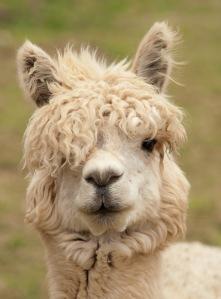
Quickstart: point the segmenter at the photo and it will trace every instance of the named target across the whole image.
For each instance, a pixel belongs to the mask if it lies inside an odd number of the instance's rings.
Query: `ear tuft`
[[[51,94],[48,85],[52,82],[56,81],[55,76],[56,70],[54,62],[49,55],[40,48],[28,41],[26,41],[22,47],[18,50],[17,59],[17,63],[19,79],[22,87],[26,95],[32,98],[32,99],[36,104],[37,106],[41,106],[45,104],[49,101]]]
[[[157,88],[159,92],[162,92],[167,84],[169,76],[171,72],[173,61],[172,56],[172,52],[176,37],[176,32],[172,31],[168,25],[164,22],[156,22],[144,37],[139,46],[132,66],[133,71],[139,76],[143,77],[146,82],[153,85]]]

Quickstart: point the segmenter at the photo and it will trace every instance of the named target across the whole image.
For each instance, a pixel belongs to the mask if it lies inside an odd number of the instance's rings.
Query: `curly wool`
[[[57,65],[59,72],[59,82],[65,82],[65,85],[61,83],[50,83],[49,88],[54,98],[49,104],[42,107],[35,112],[31,118],[25,134],[24,156],[25,164],[30,171],[43,168],[48,170],[51,175],[55,175],[62,164],[66,163],[75,168],[85,161],[88,155],[94,149],[97,139],[98,131],[106,121],[111,126],[117,126],[130,138],[157,138],[159,142],[166,144],[175,149],[185,138],[185,131],[182,124],[183,114],[181,110],[168,102],[166,98],[157,94],[152,86],[145,83],[135,75],[128,70],[129,64],[124,61],[107,67],[104,61],[100,61],[96,58],[94,53],[90,53],[88,49],[82,50],[80,54],[76,54],[69,48],[63,55],[58,54]],[[53,75],[58,77],[58,73]]]

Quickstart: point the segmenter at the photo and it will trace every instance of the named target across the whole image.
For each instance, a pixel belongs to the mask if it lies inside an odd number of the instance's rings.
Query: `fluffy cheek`
[[[138,222],[142,223],[143,222],[154,222],[158,219],[160,210],[160,195],[161,181],[158,170],[150,167],[142,172],[141,176],[137,176],[137,180],[136,184],[133,189],[136,190],[137,194],[134,198],[134,208],[130,215],[130,226]]]
[[[85,230],[86,228],[80,217],[76,203],[79,192],[79,188],[80,182],[78,178],[74,178],[73,174],[66,171],[66,172],[62,174],[58,182],[58,190],[56,198],[57,211],[58,211],[60,219],[61,219],[61,225],[66,229],[77,231]]]

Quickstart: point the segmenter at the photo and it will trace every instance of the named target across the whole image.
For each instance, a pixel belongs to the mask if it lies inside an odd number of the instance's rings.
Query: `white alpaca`
[[[57,299],[90,298],[121,299],[125,298],[132,299],[204,299],[221,298],[221,275],[216,263],[221,262],[221,253],[215,249],[208,249],[197,244],[190,245],[179,244],[165,250],[166,245],[185,234],[187,200],[189,185],[182,172],[175,162],[174,153],[185,137],[181,110],[169,102],[164,94],[172,64],[171,52],[175,34],[163,23],[156,23],[144,38],[138,49],[131,70],[125,61],[109,66],[87,50],[83,50],[78,54],[69,49],[55,59],[48,56],[43,50],[27,41],[18,52],[18,66],[20,82],[27,95],[33,99],[39,108],[32,116],[25,134],[24,157],[26,166],[29,170],[30,182],[27,193],[27,208],[26,219],[34,225],[40,233],[45,244],[47,254],[49,287],[50,298]],[[206,273],[201,264],[200,256],[215,264],[211,273]]]

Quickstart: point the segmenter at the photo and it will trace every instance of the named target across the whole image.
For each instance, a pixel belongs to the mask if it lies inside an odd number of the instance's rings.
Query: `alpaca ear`
[[[155,23],[144,37],[139,46],[137,51],[133,62],[132,69],[137,75],[143,77],[146,82],[155,86],[158,90],[160,92],[164,91],[166,85],[170,74],[173,62],[171,52],[173,46],[176,33],[171,30],[166,23],[163,22],[159,23]]]
[[[32,99],[39,107],[45,104],[49,101],[51,94],[48,84],[57,80],[55,78],[56,69],[53,61],[50,56],[46,53],[40,48],[28,41],[26,41],[22,47],[18,50],[17,59],[17,64],[19,79],[22,87],[26,95]]]

